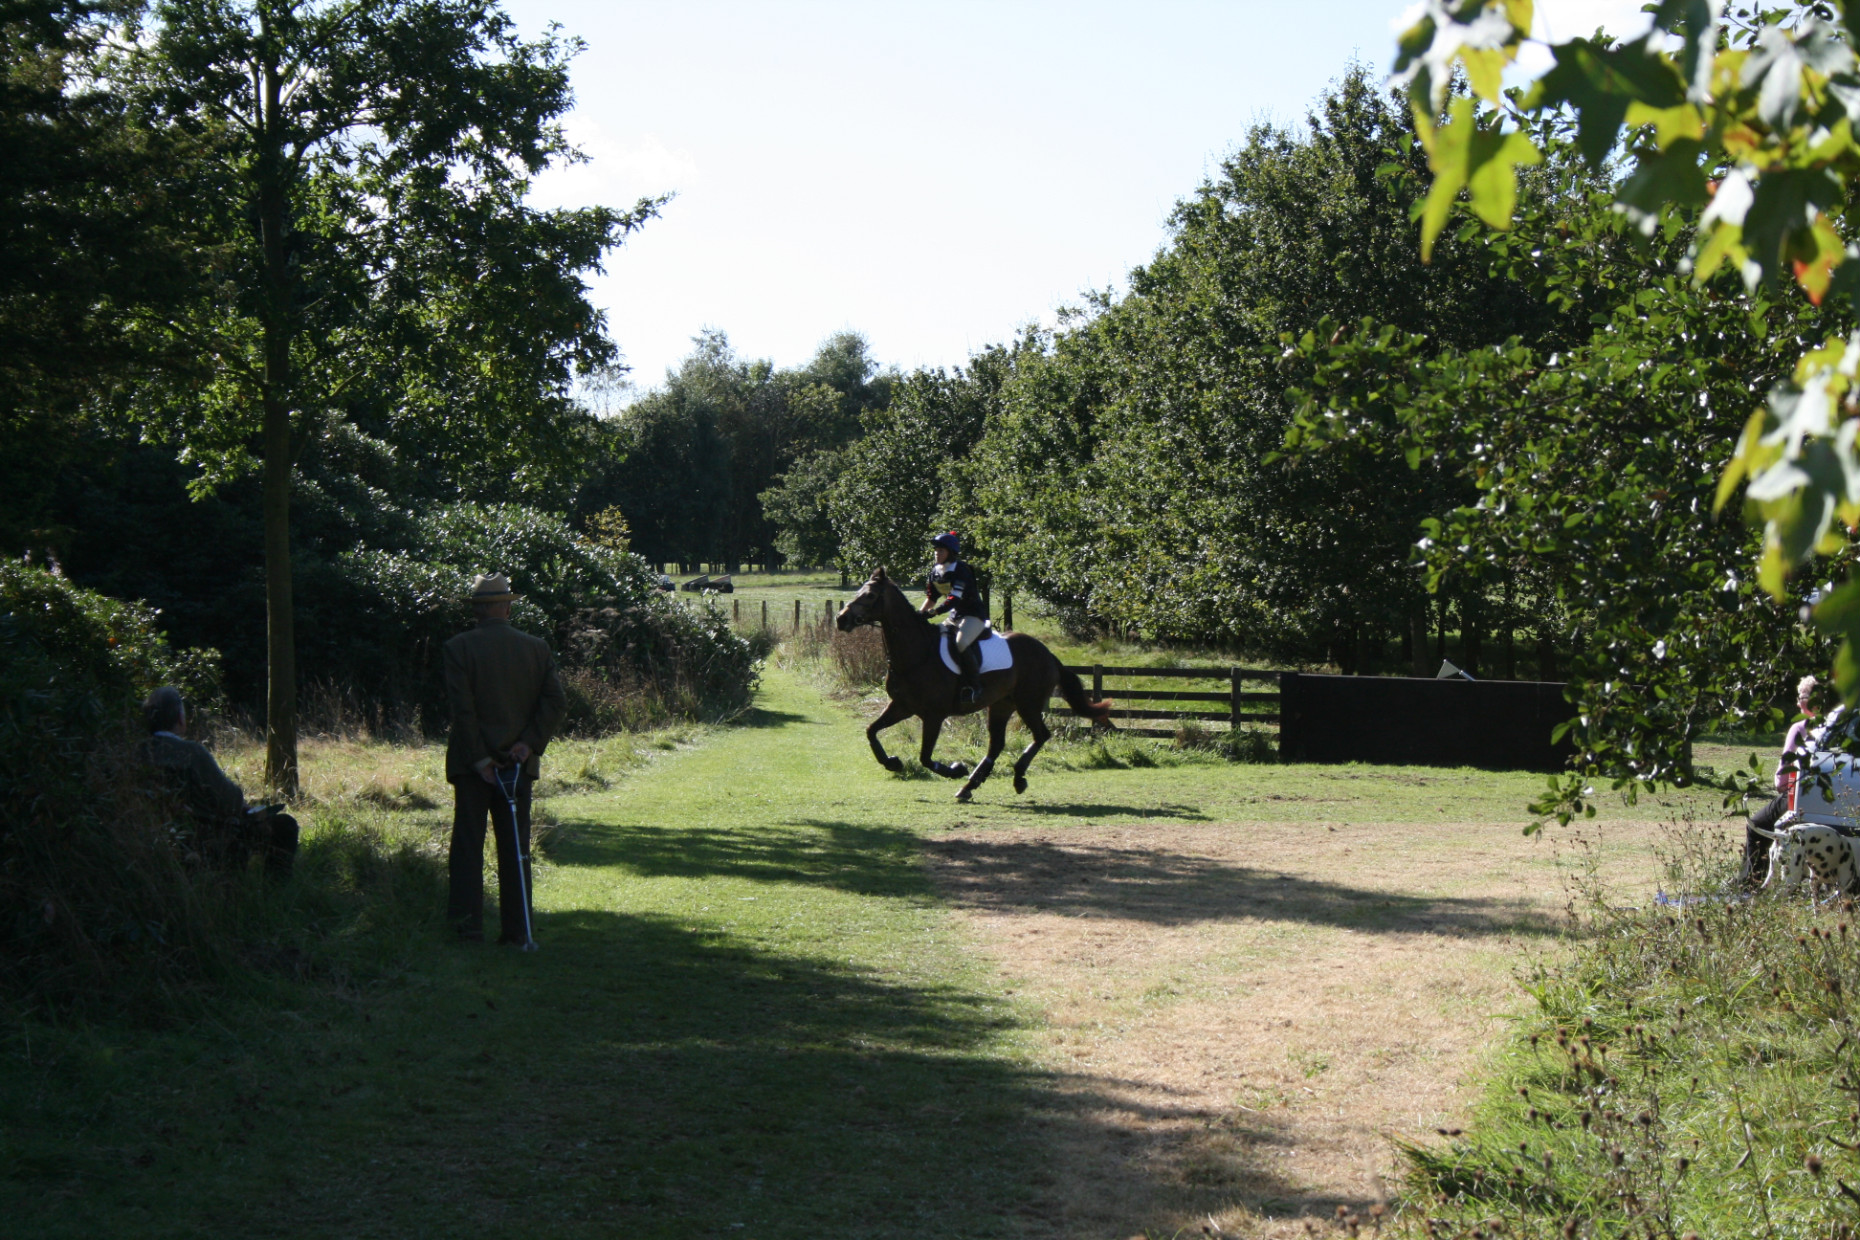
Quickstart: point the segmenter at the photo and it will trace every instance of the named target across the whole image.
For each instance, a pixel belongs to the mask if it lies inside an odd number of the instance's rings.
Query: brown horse
[[[846,632],[865,624],[878,624],[884,632],[889,665],[886,687],[892,701],[865,731],[875,757],[888,771],[902,771],[904,762],[886,752],[877,734],[914,714],[922,720],[921,761],[925,768],[947,778],[969,777],[957,794],[958,801],[968,801],[976,787],[988,778],[1004,745],[1008,720],[1017,712],[1034,738],[1013,766],[1015,792],[1025,792],[1027,767],[1052,734],[1042,715],[1055,691],[1061,692],[1075,714],[1092,719],[1095,725],[1108,726],[1109,703],[1092,703],[1077,675],[1067,670],[1042,643],[1027,634],[1007,633],[1013,667],[981,676],[981,694],[972,704],[958,705],[958,679],[940,659],[936,645],[944,639],[938,626],[927,622],[881,567],[837,615],[837,628]],[[989,711],[989,745],[987,755],[971,774],[964,763],[942,763],[932,757],[945,718],[984,709]]]

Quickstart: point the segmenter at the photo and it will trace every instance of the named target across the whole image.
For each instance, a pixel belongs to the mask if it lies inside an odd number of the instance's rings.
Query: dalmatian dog
[[[1805,879],[1810,881],[1812,891],[1830,890],[1838,894],[1851,895],[1860,893],[1860,863],[1856,859],[1856,840],[1831,825],[1804,822],[1775,832],[1769,852],[1769,870],[1763,887],[1775,887],[1784,893],[1793,893]]]

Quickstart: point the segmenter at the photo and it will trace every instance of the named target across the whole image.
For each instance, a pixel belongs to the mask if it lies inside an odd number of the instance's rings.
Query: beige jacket
[[[521,741],[533,751],[524,768],[531,780],[539,774],[539,758],[565,717],[567,703],[548,645],[500,620],[481,620],[476,627],[449,640],[444,647],[445,681],[451,721],[445,776],[451,782],[478,777],[477,769],[487,764],[505,766],[511,762],[510,748]]]

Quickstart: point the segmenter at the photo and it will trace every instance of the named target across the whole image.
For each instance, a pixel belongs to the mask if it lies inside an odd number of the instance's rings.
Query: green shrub
[[[402,548],[356,548],[333,561],[304,565],[302,592],[320,600],[314,615],[299,620],[305,677],[331,680],[395,705],[411,704],[432,732],[444,722],[441,650],[445,641],[474,623],[466,597],[477,572],[505,571],[521,597],[512,610],[512,624],[552,642],[564,672],[580,671],[570,688],[574,725],[586,731],[618,721],[664,722],[666,717],[717,717],[743,705],[755,684],[756,657],[718,614],[690,612],[658,593],[655,576],[640,557],[582,539],[561,519],[520,505],[443,505],[415,518]]]
[[[184,872],[164,804],[139,789],[127,748],[139,699],[159,684],[176,684],[196,700],[212,697],[216,668],[212,652],[173,652],[160,635],[152,610],[84,590],[41,568],[0,560],[0,989],[57,999],[125,981],[158,986],[200,967],[199,894]]]
[[[675,717],[720,719],[745,708],[759,678],[759,663],[749,642],[733,630],[725,614],[714,606],[686,607],[656,592],[637,605],[582,609],[557,630],[558,651],[574,682],[592,677],[604,682],[612,693],[637,693],[667,708]],[[653,724],[665,721],[647,710],[642,717]]]

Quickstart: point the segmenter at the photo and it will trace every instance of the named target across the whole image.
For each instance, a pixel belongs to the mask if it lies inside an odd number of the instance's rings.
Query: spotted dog
[[[1799,824],[1777,832],[1771,845],[1769,871],[1764,887],[1778,887],[1783,893],[1793,893],[1806,877],[1814,890],[1831,889],[1837,893],[1850,895],[1860,893],[1860,866],[1855,857],[1855,840],[1832,826],[1821,824]]]

